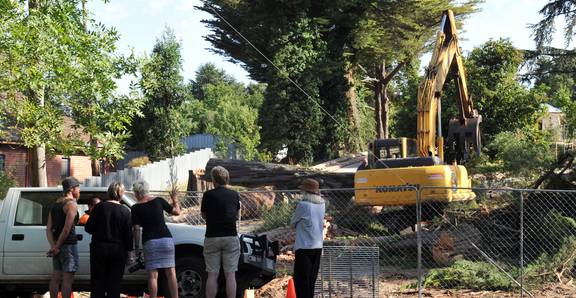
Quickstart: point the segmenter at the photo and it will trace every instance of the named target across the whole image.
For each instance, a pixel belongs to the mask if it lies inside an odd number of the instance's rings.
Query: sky
[[[113,0],[106,4],[101,1],[90,1],[88,7],[96,20],[108,26],[113,27],[119,32],[118,50],[122,53],[129,53],[133,51],[138,55],[150,53],[157,39],[167,26],[173,29],[182,46],[181,51],[183,59],[183,76],[186,80],[194,78],[196,70],[204,63],[211,62],[223,69],[238,80],[246,83],[250,82],[247,72],[238,64],[227,61],[226,57],[213,53],[208,49],[212,46],[202,38],[210,33],[200,20],[212,17],[208,14],[194,8],[201,5],[200,0]],[[534,44],[530,30],[527,26],[532,23],[537,23],[542,17],[537,13],[549,0],[486,0],[480,7],[481,11],[472,15],[465,21],[460,33],[461,46],[465,54],[490,39],[509,38],[515,47],[523,49],[534,49]],[[128,89],[131,78],[125,78],[118,82],[119,88],[119,93],[125,93]],[[563,47],[562,31],[554,35],[553,46]],[[427,64],[430,56],[426,55],[421,59],[426,60],[423,64]]]

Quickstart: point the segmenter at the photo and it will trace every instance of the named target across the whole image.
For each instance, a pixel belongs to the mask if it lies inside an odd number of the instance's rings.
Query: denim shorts
[[[175,249],[173,239],[172,237],[164,237],[166,238],[153,239],[146,241],[143,246],[144,250],[142,251],[144,252],[145,266],[146,270],[155,270],[161,268],[175,268]]]
[[[72,244],[68,245],[62,245],[58,254],[53,257],[53,270],[57,271],[68,272],[77,272],[79,265],[79,260],[78,249],[76,244]]]
[[[227,237],[206,237],[204,241],[204,246],[203,253],[207,272],[219,272],[221,265],[225,273],[226,272],[236,272],[238,268],[238,264],[240,255],[240,244],[238,236],[229,236]]]

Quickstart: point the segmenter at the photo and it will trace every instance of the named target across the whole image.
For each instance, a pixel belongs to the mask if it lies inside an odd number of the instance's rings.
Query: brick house
[[[31,156],[29,153],[29,149],[23,146],[19,139],[13,133],[10,140],[0,140],[0,170],[14,178],[17,186],[30,186],[32,169],[31,166]],[[90,158],[81,154],[77,155],[67,156],[57,155],[52,158],[47,157],[46,162],[46,169],[48,182],[48,186],[56,186],[60,184],[62,178],[68,176],[73,176],[82,182],[86,178],[91,176],[91,163]],[[72,122],[69,118],[65,118],[64,124],[66,130],[72,129]],[[81,138],[88,140],[86,135]]]

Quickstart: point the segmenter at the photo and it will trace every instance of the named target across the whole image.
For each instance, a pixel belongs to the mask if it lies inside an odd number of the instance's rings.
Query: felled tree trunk
[[[234,160],[210,159],[206,167],[204,180],[211,181],[210,170],[216,166],[222,166],[229,171],[231,185],[255,188],[265,186],[272,186],[278,190],[290,190],[297,189],[303,179],[308,178],[318,179],[321,188],[354,188],[354,173],[338,173],[314,171],[295,166],[250,161]]]

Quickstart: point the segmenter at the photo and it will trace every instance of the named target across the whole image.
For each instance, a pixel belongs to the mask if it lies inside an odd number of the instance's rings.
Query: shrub
[[[9,176],[6,172],[2,171],[1,173],[0,171],[0,200],[4,199],[9,188],[14,186],[15,182],[13,178]]]
[[[279,227],[283,227],[289,225],[292,216],[295,209],[295,200],[290,200],[284,202],[284,201],[274,205],[271,209],[263,208],[261,215],[264,220],[263,225],[259,229],[259,231],[268,231]]]
[[[514,285],[512,280],[505,274],[491,264],[483,262],[475,262],[464,260],[457,260],[452,266],[445,268],[431,270],[424,279],[424,287],[447,288],[480,290],[511,290]]]
[[[550,145],[549,136],[546,132],[541,132],[535,131],[529,128],[525,128],[510,132],[503,132],[496,135],[489,147],[495,154],[496,159],[501,165],[503,171],[518,177],[523,177],[532,178],[536,173],[536,177],[549,165],[554,161],[555,157],[554,153]]]
[[[140,156],[142,157],[137,157],[130,160],[127,165],[128,168],[134,168],[143,166],[148,164],[151,163],[151,162],[148,156]]]

